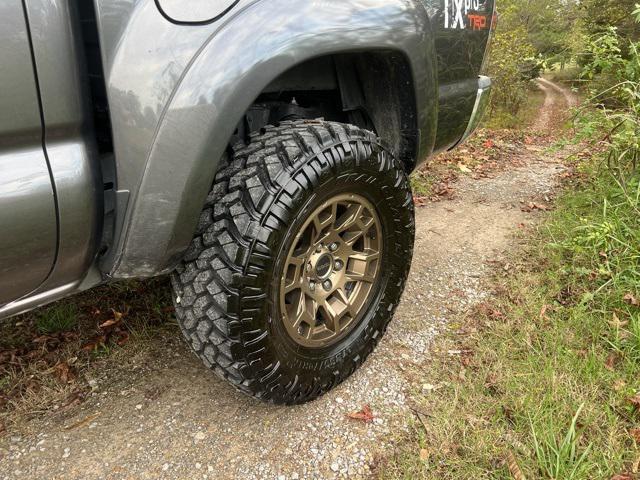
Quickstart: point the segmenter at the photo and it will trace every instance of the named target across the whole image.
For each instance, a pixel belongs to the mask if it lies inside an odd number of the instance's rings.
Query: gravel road
[[[417,209],[416,253],[406,292],[388,332],[377,351],[351,379],[321,399],[304,406],[286,408],[263,405],[241,395],[207,371],[176,335],[157,339],[148,351],[106,369],[90,382],[94,390],[87,401],[68,415],[44,415],[31,421],[20,435],[13,434],[0,438],[0,479],[246,479],[369,478],[377,455],[389,448],[390,433],[406,427],[412,390],[428,389],[439,380],[421,376],[421,365],[429,361],[429,351],[448,321],[484,298],[483,279],[490,269],[487,262],[498,259],[510,248],[519,225],[536,222],[539,214],[522,212],[522,203],[550,196],[562,167],[556,159],[547,157],[540,145],[528,145],[518,156],[520,167],[511,167],[489,178],[477,180],[464,176],[456,186],[455,198]],[[568,92],[546,81],[541,83],[547,98],[535,128],[547,129],[574,99]],[[348,418],[346,414],[359,410],[369,404],[376,419],[369,424]]]

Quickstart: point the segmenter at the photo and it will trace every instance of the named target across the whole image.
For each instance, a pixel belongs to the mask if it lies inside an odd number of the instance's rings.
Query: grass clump
[[[78,324],[78,316],[79,312],[77,306],[71,303],[60,303],[44,309],[37,313],[35,322],[37,332],[41,334],[51,334],[69,331],[75,329]]]
[[[609,479],[616,475],[636,475],[640,466],[640,296],[640,173],[628,171],[623,181],[595,159],[580,167],[574,176],[575,187],[567,191],[558,202],[557,208],[518,258],[509,261],[518,266],[495,276],[495,299],[476,308],[446,340],[434,361],[428,377],[441,379],[435,389],[414,392],[417,415],[411,434],[397,440],[400,446],[393,457],[380,463],[379,478],[418,478],[458,479],[462,478]]]

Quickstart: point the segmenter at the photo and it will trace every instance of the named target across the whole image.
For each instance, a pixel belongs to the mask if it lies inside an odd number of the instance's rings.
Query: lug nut
[[[340,260],[336,260],[334,266],[336,271],[341,271],[344,266],[343,262]]]
[[[314,283],[313,281],[309,283],[309,288],[311,292],[315,291],[316,286],[315,281]]]
[[[331,290],[332,286],[332,282],[329,280],[327,280],[323,282],[323,285],[324,289],[328,291]]]
[[[335,252],[338,248],[338,244],[334,242],[329,246],[329,250],[333,252]]]

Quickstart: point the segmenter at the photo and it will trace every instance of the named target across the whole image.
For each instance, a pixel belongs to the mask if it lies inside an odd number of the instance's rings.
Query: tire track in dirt
[[[545,101],[533,126],[534,130],[552,133],[561,125],[559,124],[566,120],[568,111],[578,105],[578,99],[571,91],[543,78],[538,78],[536,81],[537,86],[545,93]]]
[[[0,439],[0,478],[103,479],[242,479],[368,478],[378,455],[388,451],[390,434],[407,428],[411,392],[439,379],[424,378],[422,367],[429,359],[430,349],[451,318],[466,311],[486,296],[482,281],[488,273],[487,261],[497,259],[512,246],[512,236],[520,224],[536,222],[539,214],[521,212],[521,203],[537,197],[551,195],[562,167],[556,159],[543,155],[541,145],[530,145],[517,156],[526,164],[477,181],[465,176],[458,184],[455,199],[418,208],[415,256],[405,295],[386,336],[364,367],[340,387],[311,404],[289,408],[263,405],[236,392],[228,385],[215,377],[191,354],[176,330],[154,341],[147,353],[126,359],[125,364],[108,366],[98,378],[91,379],[94,391],[85,403],[67,415],[35,417],[21,434],[13,434]],[[548,98],[535,125],[547,130],[571,102],[564,91],[547,81],[539,81]],[[375,422],[367,424],[346,417],[366,405],[372,406]]]

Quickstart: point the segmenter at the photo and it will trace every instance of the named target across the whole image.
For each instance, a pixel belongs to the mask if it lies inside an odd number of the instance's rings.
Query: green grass
[[[72,330],[78,326],[78,309],[76,305],[71,303],[60,303],[44,309],[37,313],[36,322],[36,328],[39,334],[50,334],[63,332]]]
[[[126,378],[130,363],[140,354],[166,348],[162,339],[165,335],[172,337],[180,336],[173,315],[169,285],[166,277],[147,281],[132,281],[105,285],[0,323],[0,431],[5,427],[10,430],[33,417],[60,408],[74,392],[90,392],[92,388],[88,383],[88,379],[104,375],[108,370],[119,371],[114,377]],[[115,311],[123,316],[120,324],[106,328],[100,327],[105,321],[115,318]],[[61,364],[68,364],[73,375],[61,379],[57,367]]]
[[[437,176],[431,172],[426,170],[415,170],[409,178],[413,194],[417,197],[428,197],[432,194],[434,185],[437,181]]]
[[[517,267],[495,274],[495,299],[476,308],[446,340],[427,374],[430,383],[438,382],[439,389],[426,393],[417,390],[413,396],[417,411],[423,412],[408,435],[399,436],[395,454],[381,462],[377,475],[384,479],[494,479],[539,479],[611,479],[614,475],[634,472],[640,462],[640,450],[631,432],[640,426],[640,413],[629,400],[640,392],[640,307],[632,305],[632,297],[640,300],[640,174],[630,175],[623,185],[608,172],[593,163],[583,167],[573,188],[567,190],[546,223],[531,238],[521,254],[509,262]],[[469,352],[461,358],[446,354],[452,349]]]

